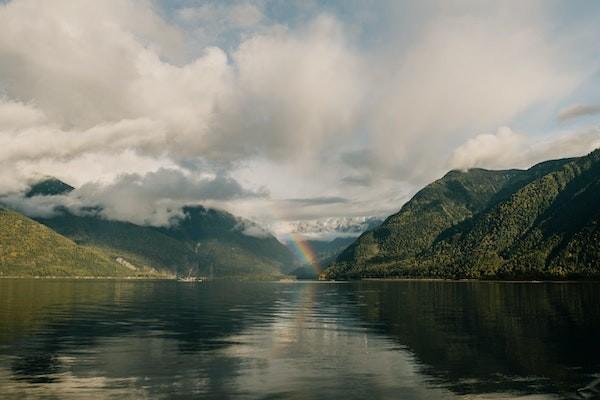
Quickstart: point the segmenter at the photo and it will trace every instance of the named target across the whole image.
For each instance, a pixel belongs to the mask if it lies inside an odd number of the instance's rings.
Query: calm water
[[[577,395],[577,389],[593,383],[600,372],[600,284],[553,284],[434,282],[365,282],[341,284],[319,283],[217,283],[197,284],[169,282],[0,280],[0,398],[176,398],[353,399],[538,398],[594,398],[591,390]]]

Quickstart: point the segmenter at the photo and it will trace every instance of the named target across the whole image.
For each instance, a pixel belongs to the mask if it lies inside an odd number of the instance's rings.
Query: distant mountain
[[[238,218],[224,211],[209,209],[199,206],[184,207],[184,216],[176,225],[166,228],[142,226],[127,222],[107,220],[99,216],[89,215],[81,216],[64,209],[58,209],[56,215],[51,217],[35,217],[37,221],[80,244],[97,248],[114,258],[120,257],[135,266],[171,272],[181,275],[195,275],[234,276],[242,275],[265,276],[282,275],[292,269],[294,260],[290,251],[274,237],[249,221]],[[54,178],[34,184],[27,195],[36,196],[48,196],[67,193],[73,188]],[[248,227],[252,227],[260,236],[247,235]]]
[[[554,278],[600,276],[600,149],[584,157],[544,162],[526,170],[493,171],[474,169],[465,172],[453,171],[423,189],[379,227],[362,235],[339,256],[325,274],[326,278],[381,277],[392,276],[463,278]]]
[[[345,236],[353,236],[358,237],[360,234],[377,226],[384,220],[374,216],[368,216],[366,217],[330,217],[312,220],[304,220],[291,223],[291,227],[293,231],[303,236],[312,240],[324,241],[331,240],[336,237]]]
[[[319,268],[332,262],[345,248],[356,240],[356,237],[346,237],[344,238],[336,238],[330,241],[314,240],[306,240],[305,245],[312,250],[316,258]],[[301,265],[289,273],[299,279],[314,279],[318,278],[318,274],[314,266],[310,265],[302,264],[304,260],[296,260],[296,263]]]
[[[304,241],[306,246],[312,250],[320,267],[328,265],[335,260],[337,256],[356,240],[356,236],[351,237],[339,237],[332,240],[308,240]],[[304,265],[299,266],[288,274],[295,276],[300,279],[313,279],[317,278],[317,273],[314,266]],[[302,264],[303,260],[296,260],[296,264]],[[372,224],[376,227],[375,223]]]
[[[74,190],[75,188],[53,177],[48,178],[44,179],[37,182],[32,185],[25,195],[27,197],[40,196],[40,195],[44,196],[59,195],[66,194]]]
[[[97,249],[90,247],[79,246],[71,240],[32,220],[18,213],[0,208],[0,276],[109,276],[113,277],[143,275],[153,274],[151,271],[137,270],[131,268]]]

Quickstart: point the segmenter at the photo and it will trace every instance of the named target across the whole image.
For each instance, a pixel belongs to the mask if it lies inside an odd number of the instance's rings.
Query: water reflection
[[[600,297],[598,284],[585,284],[458,282],[405,282],[399,283],[381,282],[374,287],[367,284],[361,292],[366,303],[361,312],[364,319],[378,324],[380,330],[411,350],[424,365],[422,371],[457,393],[484,393],[494,391],[541,393],[551,392],[566,395],[589,383],[600,370],[600,343],[598,334],[600,326]]]
[[[82,398],[162,397],[239,398],[391,398],[426,399],[483,396],[577,396],[576,389],[588,385],[600,370],[597,334],[600,323],[598,284],[515,284],[423,282],[364,282],[353,284],[281,283],[233,283],[185,284],[170,282],[0,280],[0,389],[7,397]]]

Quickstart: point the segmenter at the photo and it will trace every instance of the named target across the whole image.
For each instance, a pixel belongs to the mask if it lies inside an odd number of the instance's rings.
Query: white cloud
[[[144,225],[169,225],[173,220],[182,216],[182,207],[212,200],[220,202],[240,198],[266,196],[265,192],[253,192],[245,189],[234,179],[224,176],[193,176],[174,169],[160,169],[155,172],[151,172],[144,175],[130,174],[122,175],[114,182],[110,184],[101,184],[89,183],[73,191],[72,197],[81,199],[85,205],[98,205],[102,207],[101,214],[108,219],[125,220]]]
[[[515,133],[510,128],[502,127],[494,134],[482,134],[470,139],[459,147],[453,152],[448,164],[451,169],[467,169],[475,167],[480,167],[492,169],[527,168],[537,163],[552,159],[580,156],[584,155],[600,147],[600,128],[586,128],[578,131],[562,134],[549,138],[531,138],[523,134]]]
[[[485,18],[470,15],[444,16],[435,19],[425,28],[423,36],[417,39],[402,56],[401,62],[393,63],[394,68],[386,71],[385,84],[378,82],[382,89],[381,97],[372,111],[371,140],[372,151],[376,156],[375,166],[384,170],[377,173],[401,174],[418,182],[429,179],[433,169],[440,167],[440,156],[456,142],[466,138],[474,132],[492,128],[510,121],[533,104],[555,98],[567,92],[577,81],[578,71],[571,61],[562,57],[562,47],[548,39],[542,24],[523,25],[522,21],[493,15]]]
[[[242,43],[232,56],[237,71],[238,93],[233,108],[224,112],[217,122],[215,134],[210,137],[210,143],[221,157],[262,156],[271,159],[304,158],[330,144],[329,139],[343,140],[343,135],[351,133],[358,113],[363,89],[361,82],[362,70],[360,60],[346,44],[339,24],[332,18],[322,16],[300,33],[294,33],[282,28],[277,28],[266,34],[255,35]]]
[[[449,162],[451,168],[456,169],[466,169],[485,166],[487,168],[497,169],[504,168],[511,165],[527,151],[528,141],[527,136],[513,132],[509,127],[503,127],[498,129],[495,134],[482,134],[470,139],[454,151]]]
[[[85,184],[66,195],[25,197],[22,193],[10,194],[0,197],[0,201],[31,216],[48,217],[61,211],[56,207],[63,207],[75,214],[79,215],[92,213],[111,220],[127,221],[142,225],[163,226],[170,225],[183,215],[182,207],[211,201],[220,202],[242,198],[265,197],[268,193],[261,191],[252,191],[245,189],[235,180],[227,176],[191,175],[176,169],[160,169],[143,175],[135,174],[125,174],[118,176],[116,180],[110,183],[95,182]]]
[[[558,118],[560,121],[564,121],[581,117],[600,114],[600,105],[589,105],[577,104],[561,109],[558,114]]]

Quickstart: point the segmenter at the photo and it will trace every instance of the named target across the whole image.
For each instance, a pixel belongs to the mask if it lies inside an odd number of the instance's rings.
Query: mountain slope
[[[172,227],[157,229],[162,233],[184,243],[195,252],[200,266],[200,272],[204,274],[213,271],[222,275],[255,274],[272,274],[277,275],[290,270],[293,265],[293,257],[288,248],[281,243],[273,236],[263,231],[257,226],[250,222],[236,217],[224,211],[205,208],[201,206],[183,208],[185,217]],[[247,235],[244,230],[249,227],[254,228],[259,232],[259,236]]]
[[[176,225],[166,228],[142,226],[127,222],[107,220],[98,215],[76,215],[63,208],[56,208],[57,214],[51,217],[35,217],[37,221],[80,244],[95,247],[114,258],[120,257],[138,268],[152,268],[184,275],[188,274],[225,276],[240,275],[279,275],[293,268],[293,257],[290,251],[274,237],[250,222],[236,217],[224,211],[209,209],[200,206],[184,207],[184,217]],[[68,193],[73,187],[53,178],[34,184],[26,196],[50,196]],[[248,235],[245,231],[252,231],[259,236]]]
[[[239,221],[230,214],[216,210],[208,210],[201,207],[187,207],[185,213],[186,217],[176,226],[168,228],[160,228],[136,225],[128,222],[106,220],[95,216],[77,216],[67,212],[50,218],[37,218],[38,221],[80,244],[95,246],[116,257],[122,257],[137,266],[149,267],[182,275],[207,275],[226,276],[251,274],[256,275],[278,275],[292,264],[291,255],[286,247],[271,236],[260,238],[245,235],[235,227]]]
[[[48,228],[18,213],[0,208],[0,275],[9,276],[127,276],[136,275],[135,271],[130,270],[96,249],[79,246],[72,241],[60,235]]]
[[[185,273],[196,267],[196,255],[188,246],[150,227],[145,227],[126,222],[106,220],[95,216],[76,216],[66,210],[53,217],[49,218],[36,218],[36,220],[81,245],[94,246],[115,257],[121,257],[131,264],[141,267],[148,267],[165,271]]]
[[[356,237],[339,237],[329,241],[309,240],[306,241],[309,247],[313,249],[318,261],[322,265],[326,265],[331,262],[349,246],[356,240]]]
[[[413,257],[428,248],[442,232],[484,209],[488,202],[503,189],[506,184],[520,172],[515,170],[505,171],[488,171],[475,168],[467,173],[452,170],[442,178],[421,190],[395,214],[387,218],[379,227],[363,234],[336,259],[334,271],[342,273],[359,266],[368,264],[375,265],[388,263]]]
[[[390,217],[378,228],[364,234],[338,257],[325,276],[331,278],[369,276],[413,276],[478,278],[483,277],[503,277],[510,278],[588,276],[600,273],[600,258],[598,252],[598,219],[600,200],[598,188],[600,176],[600,151],[596,151],[585,157],[552,161],[539,164],[528,170],[490,171],[476,169],[465,172],[453,171],[421,191],[396,214]]]
[[[585,157],[573,160],[522,187],[505,200],[497,203],[485,213],[474,218],[470,225],[458,231],[452,236],[442,240],[421,258],[422,262],[438,269],[453,269],[456,275],[475,278],[489,276],[540,278],[546,277],[587,276],[600,272],[599,243],[593,239],[597,238],[600,213],[600,150]]]

